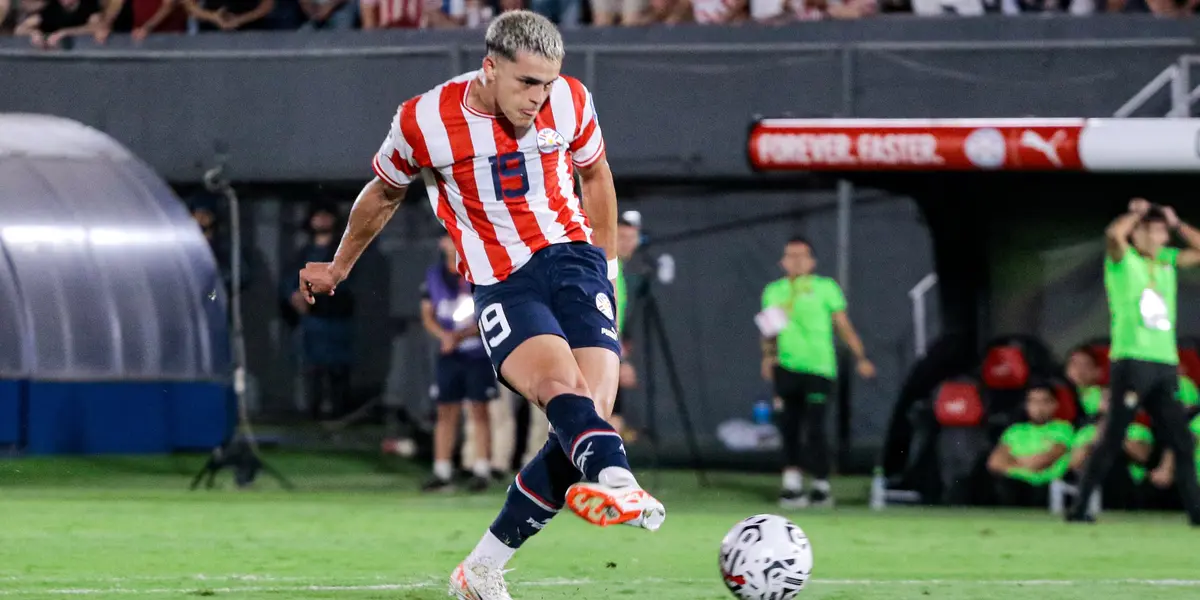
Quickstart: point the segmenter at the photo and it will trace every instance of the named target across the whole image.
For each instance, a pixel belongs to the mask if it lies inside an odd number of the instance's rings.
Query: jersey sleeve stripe
[[[594,164],[600,160],[605,155],[605,144],[603,139],[601,138],[594,153],[589,157],[582,159],[577,155],[574,158],[575,165],[581,168],[585,168]]]
[[[588,105],[587,98],[589,93],[585,86],[579,80],[569,77],[566,78],[571,92],[572,102],[574,108],[575,122],[573,141],[579,137],[588,120],[586,113]]]
[[[400,130],[405,141],[412,149],[412,162],[417,168],[431,167],[430,155],[424,135],[417,114],[417,106],[420,96],[405,103],[401,108],[400,121]]]
[[[408,184],[401,184],[387,174],[386,170],[381,166],[378,154],[373,158],[372,169],[379,178],[392,187],[397,188],[403,188]]]
[[[574,140],[570,146],[571,151],[575,153],[583,151],[593,142],[593,137],[599,129],[597,123],[593,120],[586,125],[578,137]]]
[[[439,112],[449,140],[453,160],[452,175],[460,193],[466,214],[474,230],[480,237],[493,272],[499,278],[512,271],[513,264],[507,252],[499,241],[495,227],[488,218],[480,197],[475,179],[474,150],[469,128],[461,107],[461,84],[445,86],[441,92]]]

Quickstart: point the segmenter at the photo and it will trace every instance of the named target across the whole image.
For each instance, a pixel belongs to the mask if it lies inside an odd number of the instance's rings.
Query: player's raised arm
[[[332,267],[334,271],[344,275],[348,274],[367,247],[375,238],[391,218],[406,192],[408,186],[396,187],[379,179],[375,178],[365,186],[352,207],[344,235],[335,254]]]
[[[376,177],[364,187],[353,205],[345,232],[332,262],[324,263],[309,262],[300,272],[300,289],[309,304],[315,303],[315,294],[333,295],[338,284],[346,279],[354,265],[371,242],[391,218],[406,192],[407,187],[393,187]]]
[[[1130,202],[1128,212],[1115,219],[1106,230],[1106,243],[1108,256],[1114,261],[1119,262],[1124,256],[1129,246],[1129,237],[1136,225],[1150,209],[1150,203],[1144,199],[1136,198]]]
[[[300,273],[300,288],[309,304],[315,303],[315,294],[333,294],[338,284],[344,281],[359,258],[391,218],[406,192],[409,184],[421,171],[412,157],[412,148],[406,141],[402,128],[405,114],[403,105],[394,120],[388,136],[374,157],[372,166],[377,176],[362,189],[351,210],[346,229],[332,262],[326,263],[308,263]]]
[[[1177,266],[1185,268],[1200,266],[1200,230],[1181,220],[1172,207],[1164,206],[1161,209],[1167,221],[1168,227],[1177,232],[1188,246],[1181,250],[1177,257]]]

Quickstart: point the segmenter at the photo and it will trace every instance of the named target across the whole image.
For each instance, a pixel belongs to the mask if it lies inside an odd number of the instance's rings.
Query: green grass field
[[[100,599],[179,598],[402,600],[446,598],[445,577],[477,540],[500,504],[500,491],[481,496],[422,496],[413,492],[420,472],[368,458],[282,455],[272,462],[293,476],[301,490],[283,493],[266,482],[254,491],[186,491],[200,458],[118,459],[17,459],[0,461],[0,596],[31,600],[81,596]],[[1200,530],[1187,528],[1181,515],[1108,515],[1098,526],[1067,526],[1040,512],[968,510],[892,509],[877,513],[853,505],[831,511],[794,513],[789,516],[808,532],[816,551],[813,579],[800,598],[854,600],[1188,599],[1200,598]],[[589,599],[715,600],[727,597],[716,566],[720,538],[737,521],[752,514],[778,511],[770,501],[775,479],[716,473],[710,488],[699,488],[689,473],[642,474],[669,509],[667,524],[656,534],[627,528],[595,529],[566,513],[531,541],[511,564],[510,586],[515,599]],[[862,500],[865,485],[860,479],[838,482],[843,500]]]

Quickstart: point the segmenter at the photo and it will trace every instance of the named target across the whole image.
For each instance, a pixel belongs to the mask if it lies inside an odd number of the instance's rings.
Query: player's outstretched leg
[[[503,575],[506,564],[524,542],[544,528],[562,507],[568,487],[579,480],[580,473],[566,458],[555,435],[552,431],[547,442],[533,459],[523,467],[509,488],[503,508],[474,550],[452,573],[450,585],[451,594],[462,600],[510,600]]]
[[[662,504],[640,488],[630,469],[621,437],[597,411],[595,404],[590,398],[573,394],[561,394],[546,404],[546,414],[560,441],[564,452],[583,475],[584,481],[571,487],[567,492],[566,503],[570,510],[591,523],[601,526],[625,523],[656,531],[666,516]]]

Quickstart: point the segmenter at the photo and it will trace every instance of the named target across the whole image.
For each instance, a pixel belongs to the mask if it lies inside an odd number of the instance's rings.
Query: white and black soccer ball
[[[745,519],[732,528],[722,541],[720,556],[720,567],[724,582],[733,595],[742,600],[793,600],[806,584],[813,566],[812,548],[804,531],[786,518],[777,515],[761,514]]]

